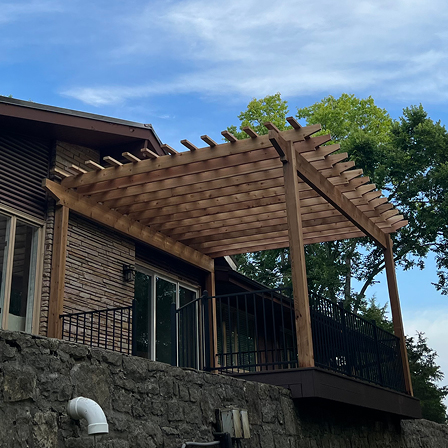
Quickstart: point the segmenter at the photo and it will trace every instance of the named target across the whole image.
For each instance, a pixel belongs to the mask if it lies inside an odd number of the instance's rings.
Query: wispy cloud
[[[115,104],[138,97],[178,93],[196,93],[208,95],[236,94],[246,96],[259,96],[278,91],[291,96],[332,91],[368,91],[373,94],[391,97],[407,96],[412,99],[447,100],[448,96],[444,74],[448,71],[448,34],[443,32],[448,16],[448,5],[440,0],[428,1],[423,9],[420,0],[367,0],[356,2],[345,0],[336,3],[328,0],[319,0],[313,3],[302,0],[292,0],[275,4],[267,0],[229,0],[224,8],[222,3],[205,0],[188,0],[180,2],[154,2],[121,19],[122,25],[119,43],[110,51],[111,57],[123,62],[138,61],[139,66],[159,64],[168,68],[160,77],[154,68],[145,83],[86,86],[75,86],[64,89],[63,93],[93,105]],[[137,34],[128,32],[130,24]]]

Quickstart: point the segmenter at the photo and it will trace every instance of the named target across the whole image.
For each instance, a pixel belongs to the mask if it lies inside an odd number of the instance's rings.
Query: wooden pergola
[[[408,392],[412,394],[394,266],[390,234],[408,223],[399,213],[351,161],[346,161],[347,153],[338,153],[339,145],[324,145],[332,139],[329,135],[312,136],[321,129],[320,125],[302,127],[292,118],[287,118],[293,129],[280,132],[272,123],[266,123],[269,135],[258,136],[250,127],[245,129],[249,139],[239,140],[225,130],[222,134],[230,142],[218,144],[206,135],[201,137],[207,146],[200,149],[185,139],[181,143],[190,151],[178,152],[167,145],[161,146],[168,154],[161,157],[144,147],[139,154],[123,153],[123,159],[104,158],[107,167],[88,160],[85,164],[93,169],[88,172],[74,165],[71,173],[58,173],[64,177],[61,184],[45,179],[44,186],[58,201],[55,242],[60,262],[65,259],[65,243],[69,209],[75,212],[159,249],[209,272],[209,289],[213,294],[214,257],[285,247],[290,247],[299,358],[300,367],[314,367],[307,283],[303,245],[369,235],[384,251],[395,334],[401,338],[402,354]],[[64,263],[58,263],[60,271],[51,287],[49,325],[56,334],[61,305]]]

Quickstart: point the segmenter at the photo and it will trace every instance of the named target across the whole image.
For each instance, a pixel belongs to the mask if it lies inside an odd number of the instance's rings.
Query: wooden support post
[[[405,337],[398,291],[393,253],[393,243],[389,235],[387,238],[387,246],[384,250],[386,273],[388,286],[392,317],[395,335],[400,339],[400,349],[404,375],[406,391],[413,397],[413,392],[406,346]]]
[[[63,311],[65,276],[67,241],[69,210],[68,206],[57,206],[55,213],[52,259],[52,265],[50,285],[50,290],[47,335],[49,337],[58,338],[62,338],[62,329],[60,320],[60,316]]]
[[[282,139],[280,143],[285,154],[283,169],[284,173],[285,196],[288,226],[289,242],[294,302],[298,357],[299,367],[314,367],[314,358],[307,280],[301,213],[300,211],[299,188],[295,154],[291,142]]]
[[[216,356],[218,352],[217,343],[217,320],[216,303],[216,299],[209,299],[209,321],[210,325],[209,332],[211,340],[209,358],[211,362],[211,371],[214,371],[214,367],[216,366]],[[207,275],[206,282],[206,290],[208,291],[208,295],[212,297],[216,296],[215,283],[215,274],[214,270]]]

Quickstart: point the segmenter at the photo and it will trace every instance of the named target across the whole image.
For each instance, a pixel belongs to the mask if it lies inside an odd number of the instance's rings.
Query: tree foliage
[[[227,130],[239,139],[244,139],[249,137],[243,130],[244,127],[251,127],[258,135],[264,135],[268,133],[267,128],[263,124],[267,122],[272,122],[280,131],[285,130],[290,128],[286,121],[286,117],[288,113],[288,108],[287,101],[281,99],[281,93],[275,93],[277,94],[267,96],[261,99],[253,99],[250,101],[246,110],[241,112],[238,116],[240,123],[239,127],[233,125],[228,127]]]
[[[427,339],[423,333],[417,332],[416,337],[406,337],[406,343],[412,384],[413,386],[414,396],[420,400],[423,418],[439,423],[448,423],[447,409],[443,400],[448,394],[448,387],[438,385],[444,378],[441,368],[436,364],[437,353],[427,345]],[[393,332],[393,325],[387,315],[387,305],[379,306],[374,298],[367,303],[362,305],[360,311],[364,318],[368,320],[374,320],[379,327],[389,332]]]
[[[406,269],[416,266],[423,268],[426,255],[431,251],[436,255],[438,281],[435,288],[448,295],[448,173],[448,134],[444,126],[431,120],[421,106],[414,106],[404,109],[402,118],[393,122],[387,111],[376,106],[372,98],[359,99],[352,95],[343,94],[340,98],[327,97],[309,107],[297,109],[297,118],[306,120],[307,125],[321,123],[323,133],[331,133],[333,141],[341,144],[341,151],[348,153],[350,160],[354,161],[409,221],[409,225],[401,229],[393,236],[395,262]],[[361,313],[368,319],[376,321],[379,326],[390,331],[393,327],[386,314],[386,306],[380,308],[374,300],[366,300],[368,288],[384,268],[384,257],[381,249],[364,238],[310,245],[305,247],[309,290],[334,300],[343,300],[345,306]],[[447,418],[443,398],[448,395],[448,388],[435,384],[444,377],[439,366],[435,363],[436,353],[428,347],[424,335],[419,332],[416,338],[406,339],[415,396],[421,400],[424,417],[437,422],[445,422]],[[291,285],[289,255],[287,248],[237,256],[240,271],[268,286]],[[271,121],[281,130],[286,129],[287,102],[278,94],[258,100],[254,98],[239,116],[241,122],[240,131],[235,125],[227,129],[239,138],[248,138],[241,128],[249,126],[261,135],[267,133],[264,122]],[[362,283],[356,292],[352,287],[353,277]]]
[[[417,333],[417,337],[408,337],[406,341],[413,388],[415,397],[419,398],[422,409],[423,418],[434,421],[438,423],[448,423],[447,409],[442,400],[448,395],[448,386],[440,386],[436,383],[442,381],[444,376],[440,368],[435,361],[437,354],[435,351],[428,347],[426,338],[423,333]]]

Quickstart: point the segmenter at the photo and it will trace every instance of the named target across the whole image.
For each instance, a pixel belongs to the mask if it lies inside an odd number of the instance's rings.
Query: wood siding
[[[46,209],[46,192],[41,186],[43,179],[48,176],[50,152],[50,143],[41,140],[12,135],[0,130],[0,165],[2,169],[0,172],[0,202],[20,211],[40,218],[44,218]]]

